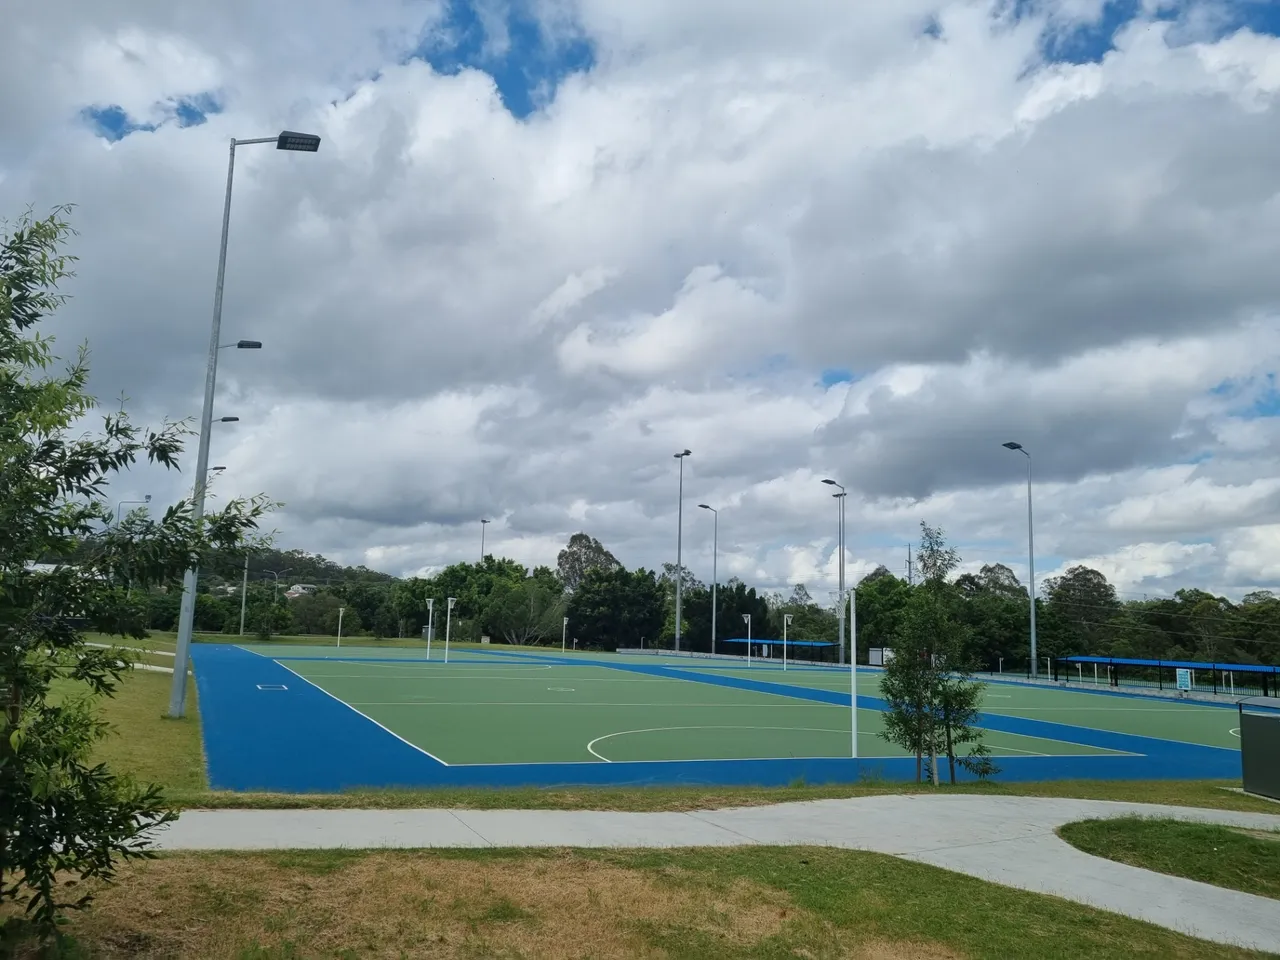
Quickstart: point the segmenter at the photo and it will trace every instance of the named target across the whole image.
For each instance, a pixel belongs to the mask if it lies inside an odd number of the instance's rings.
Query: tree
[[[1051,642],[1041,645],[1046,656],[1057,656],[1096,649],[1108,635],[1107,624],[1121,609],[1115,589],[1101,572],[1082,565],[1077,565],[1068,569],[1062,576],[1045,579],[1044,592],[1049,610],[1066,628],[1066,633],[1057,644],[1052,633],[1047,638]]]
[[[589,569],[570,598],[566,614],[569,618],[572,635],[581,638],[586,645],[612,651],[620,647],[639,647],[642,638],[654,638],[662,627],[664,606],[662,590],[653,572],[642,568],[631,572],[619,567],[611,571],[598,567]]]
[[[955,781],[957,763],[981,777],[997,772],[975,723],[984,685],[973,680],[970,662],[966,655],[968,632],[960,616],[961,594],[948,579],[960,562],[957,552],[947,545],[943,532],[923,522],[918,564],[925,581],[911,590],[893,644],[894,655],[885,668],[880,686],[889,707],[885,717],[883,737],[917,755],[917,781],[921,778],[923,757],[929,757],[929,773],[935,785],[938,781],[938,754],[947,756],[951,782]],[[957,749],[963,745],[971,746],[967,754],[958,757]]]
[[[583,532],[572,534],[565,548],[561,550],[557,558],[557,570],[564,589],[571,592],[576,590],[588,571],[592,569],[599,569],[609,572],[620,569],[622,565],[599,541]]]
[[[559,638],[564,608],[563,593],[548,584],[544,578],[530,577],[521,582],[499,581],[489,595],[483,615],[485,624],[511,644],[522,645],[553,636]]]
[[[224,509],[195,522],[187,501],[168,508],[158,521],[138,511],[116,525],[107,487],[112,476],[144,459],[175,469],[187,427],[169,422],[153,432],[135,426],[123,410],[104,415],[101,435],[81,435],[80,421],[96,409],[87,391],[88,355],[85,347],[63,373],[53,373],[52,340],[33,329],[64,301],[58,284],[71,275],[72,260],[62,251],[71,231],[62,208],[42,220],[24,216],[0,243],[0,704],[0,902],[24,905],[27,919],[41,937],[52,938],[62,910],[85,907],[91,898],[78,887],[82,880],[112,878],[118,860],[150,856],[146,831],[173,818],[158,787],[140,785],[88,759],[108,728],[93,712],[96,699],[112,696],[129,665],[123,651],[86,646],[83,629],[144,639],[150,588],[177,585],[186,567],[203,564],[214,549],[235,553],[269,505],[263,498],[230,501]],[[51,697],[54,683],[72,685],[79,695]],[[31,569],[32,559],[55,558],[51,571]]]

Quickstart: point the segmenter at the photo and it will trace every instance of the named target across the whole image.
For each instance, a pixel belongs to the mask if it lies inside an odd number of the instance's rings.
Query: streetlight
[[[272,575],[275,579],[275,588],[273,594],[273,602],[278,599],[278,593],[279,577],[283,574],[291,571],[292,568],[286,568],[278,572],[269,570],[263,572]]]
[[[784,614],[783,618],[784,626],[783,649],[783,670],[786,671],[787,667],[787,648],[788,628],[793,618],[793,614]]]
[[[142,500],[124,500],[119,502],[117,506],[117,517],[116,526],[119,527],[121,522],[121,510],[124,505],[137,504],[149,504],[153,496],[147,493]]]
[[[845,508],[846,488],[832,479],[823,479],[822,483],[838,487],[841,493],[831,495],[839,500],[838,538],[839,548],[838,577],[839,613],[838,619],[839,645],[839,662],[843,663],[845,647]]]
[[[341,644],[343,615],[345,611],[345,607],[340,606],[339,611],[339,618],[337,630],[337,640],[336,647],[340,648]]]
[[[429,660],[433,633],[433,612],[434,598],[427,598],[428,610],[429,617],[426,632],[427,645],[426,652],[426,659]]]
[[[283,130],[277,137],[240,140],[232,138],[229,145],[229,160],[214,300],[195,475],[197,479],[192,501],[192,519],[196,524],[202,519],[207,471],[220,338],[223,296],[236,146],[275,142],[278,150],[308,152],[317,152],[321,138],[317,136]],[[193,566],[185,572],[169,710],[170,717],[181,718],[185,712],[186,677],[193,623],[198,570]],[[262,347],[258,341],[237,341],[237,349],[256,349]]]
[[[448,662],[451,628],[451,614],[457,598],[453,597],[447,597],[447,604],[446,643],[445,651],[444,662],[446,665]]]
[[[709,510],[714,514],[713,537],[713,578],[711,624],[711,654],[715,655],[717,605],[716,601],[718,580],[717,569],[718,543],[718,510],[706,504],[698,504],[700,508]]]
[[[750,666],[751,662],[751,614],[745,612],[742,617],[746,625],[747,633],[747,665]]]
[[[683,579],[682,556],[682,516],[683,494],[683,459],[691,454],[690,450],[686,449],[681,452],[673,455],[679,462],[678,526],[677,537],[677,568],[676,591],[675,628],[674,648],[677,654],[680,650],[682,611],[682,583]]]
[[[567,626],[569,621],[569,617],[563,617],[562,622],[562,652],[566,651],[567,637]]]
[[[483,565],[485,553],[484,552],[485,530],[486,525],[492,522],[488,519],[480,519],[481,527],[481,542],[480,563]]]
[[[1023,453],[1027,460],[1027,499],[1029,578],[1028,590],[1030,601],[1030,673],[1032,678],[1037,678],[1037,646],[1036,623],[1034,557],[1031,456],[1027,450],[1019,443],[1010,441],[1001,445],[1007,449]]]

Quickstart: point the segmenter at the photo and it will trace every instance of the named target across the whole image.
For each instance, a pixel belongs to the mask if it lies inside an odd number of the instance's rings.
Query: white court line
[[[842,729],[782,727],[764,726],[727,725],[708,725],[706,726],[676,726],[619,731],[598,737],[586,744],[588,752],[607,763],[615,762],[595,751],[594,745],[601,741],[621,736],[636,734],[690,730],[778,730],[802,732],[818,732],[848,734],[848,730]],[[742,760],[755,758],[732,758]]]
[[[445,766],[450,765],[423,748],[411,742],[355,708],[352,704],[342,700],[305,677],[281,663],[274,661],[280,666],[346,707],[392,736],[414,749]]]
[[[561,701],[512,702],[508,701],[471,701],[416,700],[412,701],[351,701],[362,706],[400,706],[404,705],[482,707],[509,706],[517,707],[540,706],[554,707],[575,706],[598,707],[699,707],[729,709],[750,709],[794,707],[834,707],[838,705],[810,702],[755,704],[731,703],[686,703],[677,701],[637,703]],[[848,707],[841,707],[841,711],[847,711]]]
[[[1230,735],[1240,738],[1241,736],[1240,728],[1232,728],[1228,731]]]
[[[436,680],[453,681],[463,679],[506,680],[530,682],[545,682],[548,678],[540,676],[511,676],[476,674],[432,674],[422,673],[418,674],[404,672],[395,676],[360,674],[312,674],[319,679],[353,679],[383,681],[416,680]],[[566,682],[570,680],[577,682],[627,683],[681,683],[686,681],[670,679],[597,678],[572,676],[564,678]]]

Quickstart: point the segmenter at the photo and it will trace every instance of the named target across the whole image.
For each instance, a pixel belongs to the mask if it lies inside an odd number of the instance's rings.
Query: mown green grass
[[[1280,900],[1280,833],[1252,831],[1217,825],[1189,823],[1164,819],[1129,817],[1103,820],[1088,820],[1064,825],[1058,832],[1063,839],[1085,852],[1129,865]]]

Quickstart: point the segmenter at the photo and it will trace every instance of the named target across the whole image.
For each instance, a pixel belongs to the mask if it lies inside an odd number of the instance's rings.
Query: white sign
[[[1184,668],[1177,668],[1176,673],[1176,686],[1179,691],[1191,691],[1191,670]]]

